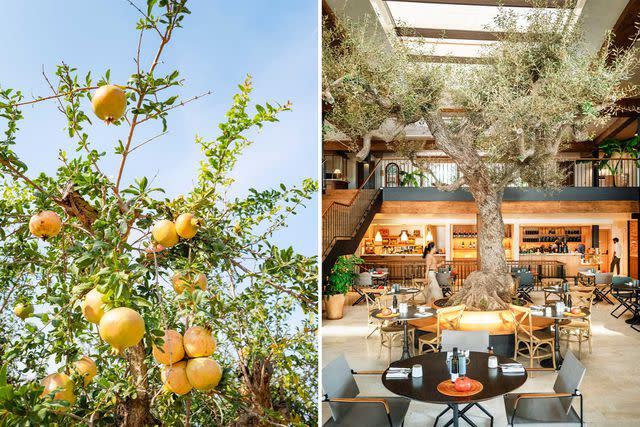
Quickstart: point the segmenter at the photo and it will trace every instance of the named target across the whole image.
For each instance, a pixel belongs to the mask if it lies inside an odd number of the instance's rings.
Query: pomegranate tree
[[[98,79],[67,64],[58,65],[55,76],[45,76],[54,94],[26,99],[33,89],[11,90],[0,81],[0,123],[3,135],[0,142],[0,236],[0,307],[16,307],[0,311],[0,411],[3,425],[84,425],[150,426],[155,425],[307,425],[317,423],[316,391],[316,260],[275,246],[269,239],[318,189],[311,178],[296,186],[249,190],[244,198],[229,199],[225,193],[234,182],[232,170],[257,130],[274,121],[291,106],[287,103],[250,106],[251,78],[242,82],[217,136],[203,134],[194,141],[202,152],[193,188],[184,188],[180,197],[162,192],[148,178],[128,179],[129,153],[155,149],[140,142],[149,133],[163,134],[171,123],[169,112],[202,96],[182,99],[175,95],[177,86],[185,84],[163,59],[180,27],[188,21],[187,0],[147,1],[136,27],[140,33],[133,42],[133,74],[125,81],[112,81],[109,70]],[[61,151],[53,174],[35,172],[19,156],[15,146],[33,143],[22,139],[18,129],[29,126],[32,111],[46,103],[57,106],[66,121],[65,133],[77,150]],[[94,131],[109,124],[114,149],[93,146]],[[46,143],[57,142],[38,121]],[[115,162],[116,173],[105,170]]]

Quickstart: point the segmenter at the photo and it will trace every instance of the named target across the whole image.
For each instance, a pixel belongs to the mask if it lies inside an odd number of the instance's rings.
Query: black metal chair
[[[436,272],[436,279],[442,291],[444,298],[452,294],[452,290],[451,286],[452,282],[451,273],[449,272]]]
[[[605,301],[610,304],[615,304],[607,297],[611,292],[611,286],[613,279],[613,273],[596,273],[594,279],[594,284],[596,288],[594,292],[595,295],[594,304],[597,304],[598,302]]]
[[[504,396],[504,401],[508,424],[509,426],[524,425],[531,427],[566,426],[584,426],[583,411],[583,400],[579,388],[586,371],[584,365],[569,351],[566,355],[553,387],[553,392],[529,393],[512,393]],[[576,397],[579,398],[579,413],[573,408],[572,403]],[[534,368],[527,371],[553,371],[553,368]]]
[[[534,289],[534,279],[533,275],[530,271],[526,270],[521,270],[514,273],[519,277],[518,290],[518,297],[527,301],[534,303],[530,294]]]
[[[451,351],[455,347],[464,350],[479,352],[485,352],[489,351],[489,331],[468,331],[442,330],[441,344],[438,349],[441,351]],[[460,414],[464,414],[474,407],[478,408],[490,418],[490,425],[493,426],[493,416],[479,403],[470,403],[460,410]],[[440,418],[452,408],[448,407],[436,417],[434,426],[436,426]]]
[[[337,426],[402,427],[411,399],[400,397],[365,397],[359,396],[360,391],[354,378],[354,374],[367,374],[382,375],[383,371],[373,371],[355,372],[350,368],[343,354],[329,364],[322,371],[322,376],[324,395],[324,401],[328,403],[333,417],[325,423],[324,427]]]
[[[610,313],[614,318],[619,318],[626,312],[633,309],[632,304],[634,297],[635,292],[631,291],[622,291],[615,288],[615,284],[616,285],[626,284],[632,282],[632,278],[627,276],[614,276],[612,282],[612,293],[615,298],[619,303],[617,307]],[[621,308],[624,308],[624,310],[618,314],[614,314]]]

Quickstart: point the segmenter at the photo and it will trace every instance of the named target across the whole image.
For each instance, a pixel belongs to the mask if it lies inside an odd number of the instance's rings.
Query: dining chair
[[[422,354],[426,352],[437,352],[440,345],[442,331],[446,329],[455,330],[459,329],[460,320],[466,306],[463,304],[461,305],[453,306],[441,308],[436,310],[435,327],[435,331],[431,330],[423,334],[418,337],[418,343],[419,353]]]
[[[428,301],[427,300],[427,294],[426,292],[428,283],[428,279],[422,278],[413,278],[412,281],[412,287],[413,287],[419,290],[419,294],[423,295],[422,296],[424,302]],[[418,295],[418,294],[414,294],[413,299]]]
[[[380,304],[380,296],[376,295],[371,299],[366,297],[367,319],[367,324],[366,337],[367,339],[377,331],[379,330],[383,322],[379,319],[372,316],[374,310],[382,308]],[[370,329],[373,328],[373,330]]]
[[[531,427],[564,426],[584,426],[583,411],[583,399],[579,388],[584,377],[586,369],[572,352],[568,351],[564,359],[563,365],[559,371],[553,387],[553,392],[526,393],[511,393],[504,396],[505,409],[509,426],[525,425]],[[579,413],[573,408],[572,404],[576,397],[579,398]],[[533,368],[526,371],[553,371],[553,368]]]
[[[534,278],[532,273],[527,270],[516,272],[516,274],[519,278],[519,282],[517,292],[518,297],[523,299],[532,303],[533,302],[532,298],[530,294],[534,289]]]
[[[569,342],[577,342],[579,350],[578,353],[578,358],[581,359],[581,346],[583,341],[587,341],[589,346],[589,353],[592,353],[592,341],[591,314],[584,317],[567,319],[559,325],[560,339],[565,339]],[[577,290],[568,292],[568,298],[571,302],[571,307],[581,307],[586,308],[591,311],[595,296],[594,292],[596,287],[588,287],[584,286]]]
[[[467,350],[475,352],[489,352],[489,331],[467,331],[449,330],[447,329],[442,331],[440,351],[445,352],[452,351],[454,347],[463,350]],[[464,413],[476,406],[490,418],[490,424],[493,425],[493,417],[490,412],[479,403],[475,402],[467,405],[461,412]],[[452,408],[448,407],[437,416],[436,421],[436,425],[438,419]]]
[[[530,308],[510,304],[510,311],[514,321],[515,333],[514,360],[518,355],[529,358],[530,362],[530,367],[533,367],[533,361],[550,357],[552,358],[553,366],[555,369],[556,365],[554,347],[555,339],[553,334],[547,330],[534,330],[533,327],[532,317]],[[549,347],[549,353],[541,351],[547,346]],[[526,347],[522,350],[519,348],[522,343]]]
[[[544,288],[549,287],[562,287],[564,283],[564,279],[560,278],[542,278],[541,281],[541,286],[543,290],[544,294],[544,300],[545,304],[552,303],[563,300],[558,293],[554,292],[545,291]]]
[[[383,348],[387,348],[388,352],[387,362],[391,364],[391,352],[393,347],[403,347],[404,341],[404,325],[400,322],[395,321],[391,318],[387,320],[383,320],[379,328],[380,334],[380,342],[379,357]],[[392,295],[384,294],[378,298],[380,308],[389,307],[392,305]],[[409,343],[413,343],[415,327],[408,325],[408,337]],[[410,351],[413,351],[413,345],[410,345]]]
[[[613,305],[613,302],[607,297],[611,292],[610,286],[613,281],[613,273],[595,273],[594,284],[596,288],[595,292],[596,298],[593,303],[597,303],[601,301],[605,301]]]
[[[445,329],[441,333],[440,351],[451,351],[455,348],[477,352],[488,352],[489,348],[489,331],[464,331]]]
[[[436,275],[436,280],[442,291],[444,298],[452,294],[452,289],[451,287],[452,283],[451,272],[438,272],[434,274]]]
[[[384,397],[371,397],[359,396],[360,392],[354,375],[382,375],[384,371],[364,371],[358,372],[351,370],[345,357],[343,353],[322,369],[322,384],[324,396],[323,401],[328,402],[332,416],[324,425],[325,427],[342,426],[350,426],[399,427],[403,425],[410,403],[410,399],[392,396]]]
[[[622,316],[626,312],[632,309],[631,303],[634,297],[635,292],[631,291],[622,291],[612,288],[612,293],[614,297],[618,302],[618,306],[610,313],[613,317],[618,318]],[[632,278],[628,276],[614,276],[612,280],[612,285],[619,285],[626,284],[632,282]],[[624,308],[624,310],[618,314],[614,314],[621,308]]]

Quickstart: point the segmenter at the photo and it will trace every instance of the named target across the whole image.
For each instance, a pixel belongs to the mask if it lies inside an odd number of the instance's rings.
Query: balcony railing
[[[574,159],[568,160],[560,159],[561,166],[566,172],[566,177],[563,183],[563,187],[640,187],[640,160],[623,158],[621,159]],[[382,159],[380,163],[380,177],[379,181],[383,187],[435,187],[435,181],[433,177],[417,168],[408,159]],[[457,165],[449,159],[431,159],[429,165],[438,181],[447,184],[455,182],[459,175]],[[527,187],[526,183],[518,182],[510,183],[510,187]]]

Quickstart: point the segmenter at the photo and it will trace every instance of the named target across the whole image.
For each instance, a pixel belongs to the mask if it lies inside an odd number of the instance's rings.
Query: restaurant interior
[[[601,144],[612,139],[623,141],[636,139],[640,128],[640,97],[625,100],[627,111],[591,129],[589,140],[574,141],[558,153],[557,160],[567,172],[560,188],[545,191],[519,183],[506,187],[501,207],[504,235],[502,242],[507,275],[511,277],[510,303],[498,309],[469,308],[460,297],[484,264],[483,221],[475,201],[465,188],[445,192],[435,185],[437,180],[450,183],[459,175],[459,166],[434,144],[435,135],[423,124],[406,126],[404,137],[420,142],[421,156],[429,161],[435,173],[425,174],[390,142],[374,138],[364,159],[360,154],[363,144],[334,129],[323,133],[322,274],[323,300],[321,376],[322,424],[328,426],[370,425],[381,426],[512,426],[640,426],[637,350],[640,345],[640,294],[637,221],[640,217],[640,171],[637,152],[618,155],[618,170],[600,167],[608,160]],[[406,35],[408,26],[434,44],[425,62],[470,63],[479,55],[473,47],[493,40],[482,24],[496,14],[499,4],[524,14],[531,5],[529,1],[453,0],[424,1],[380,0],[323,0],[324,26],[346,19],[370,18],[383,34]],[[547,8],[568,8],[582,19],[588,43],[597,50],[608,31],[620,35],[614,39],[620,50],[639,43],[626,40],[640,14],[640,2],[632,0],[542,1]],[[339,279],[352,275],[344,292],[335,290]],[[640,83],[637,72],[627,83]]]

